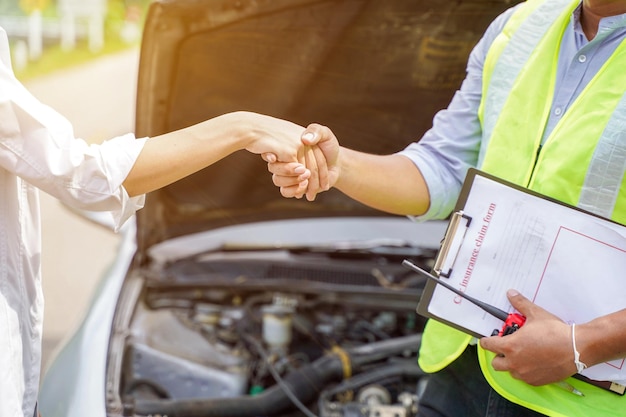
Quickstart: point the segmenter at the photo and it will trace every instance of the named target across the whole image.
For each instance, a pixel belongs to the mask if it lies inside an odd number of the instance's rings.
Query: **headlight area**
[[[332,417],[385,415],[414,416],[417,411],[417,399],[427,379],[416,363],[424,320],[414,312],[422,288],[414,285],[388,287],[309,282],[305,280],[240,280],[235,282],[212,280],[211,285],[183,284],[172,285],[148,284],[140,278],[128,280],[123,302],[133,305],[117,315],[108,364],[107,387],[108,416],[165,416],[172,417],[217,416],[222,417],[269,416],[273,417],[310,416]],[[366,281],[372,282],[370,270]]]

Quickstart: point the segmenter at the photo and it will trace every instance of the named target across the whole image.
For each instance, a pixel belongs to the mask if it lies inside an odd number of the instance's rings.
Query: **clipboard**
[[[457,202],[449,221],[446,231],[440,245],[431,273],[439,278],[449,278],[460,247],[466,236],[466,232],[472,221],[472,216],[464,211],[465,205],[469,195],[476,176],[482,176],[523,192],[531,193],[538,196],[545,197],[530,190],[523,188],[481,171],[475,168],[469,168]],[[427,281],[417,307],[417,313],[425,317],[439,321],[476,338],[480,338],[487,335],[473,331],[454,322],[433,314],[428,309],[434,292],[438,285],[432,281]],[[563,204],[555,200],[559,204]]]
[[[468,295],[507,311],[514,312],[506,296],[506,289],[515,288],[534,302],[559,316],[567,322],[581,323],[590,320],[574,312],[565,318],[556,312],[563,307],[549,290],[555,286],[571,284],[554,282],[565,262],[552,262],[550,257],[557,255],[565,248],[575,248],[581,241],[584,245],[599,241],[602,247],[589,246],[603,256],[599,258],[607,261],[593,265],[594,270],[615,271],[626,269],[626,227],[610,220],[503,180],[471,167],[468,172],[456,205],[443,238],[431,273],[442,280],[459,283],[462,276],[472,273],[471,280],[465,288]],[[487,217],[492,214],[494,219],[487,232],[483,246],[497,246],[499,237],[506,230],[501,222],[503,217],[513,224],[518,224],[519,215],[515,213],[515,208],[497,206],[494,213],[488,214],[487,203],[480,207],[484,210],[476,213],[476,196],[483,184],[488,184],[489,193],[482,195],[491,198],[493,193],[511,195],[533,208],[542,211],[537,224],[541,223],[545,213],[545,240],[537,239],[538,245],[544,247],[531,254],[534,263],[531,267],[525,258],[518,264],[526,268],[529,276],[538,276],[539,284],[532,283],[524,290],[506,282],[499,288],[499,280],[488,274],[486,278],[482,278],[485,265],[499,263],[506,264],[508,259],[500,249],[483,249],[472,270],[468,267],[469,251],[476,244],[476,230],[485,225]],[[453,308],[441,308],[443,293],[448,292],[446,296],[451,298],[455,295],[432,281],[427,281],[417,307],[418,314],[438,321],[478,338],[491,335],[494,328],[500,328],[503,323],[493,318],[478,327],[472,327],[466,323],[469,319],[466,314],[449,313]],[[599,370],[597,365],[587,369],[582,375],[594,380],[626,381],[626,360],[610,364],[616,369],[611,378],[597,377],[606,374],[606,369]],[[605,296],[613,297],[613,293],[624,293],[623,284],[610,281],[607,285],[607,294],[599,295],[597,304],[593,294],[582,294],[589,297],[591,305],[599,304],[600,312],[597,316],[607,314],[601,311]],[[623,308],[626,304],[626,295],[614,302]],[[551,235],[553,227],[560,226],[558,238]],[[500,295],[497,300],[482,298],[483,293],[492,296]],[[483,290],[474,291],[474,286],[477,282],[484,286]],[[497,199],[505,196],[494,195],[494,205],[502,204]],[[513,249],[521,246],[514,242],[505,242]],[[528,278],[520,277],[520,283],[525,283]],[[520,212],[526,214],[526,207],[521,207]],[[563,252],[563,260],[570,254]],[[587,298],[578,305],[586,305]],[[487,316],[483,311],[475,315]],[[534,244],[528,244],[528,248],[534,248]],[[481,280],[489,281],[484,285]],[[596,239],[594,233],[601,237]],[[589,236],[595,238],[584,240]],[[562,221],[564,225],[556,224]],[[578,260],[575,254],[573,259]]]

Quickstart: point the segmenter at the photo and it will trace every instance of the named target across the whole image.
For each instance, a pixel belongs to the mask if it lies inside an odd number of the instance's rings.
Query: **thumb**
[[[511,289],[507,291],[507,297],[512,306],[523,315],[526,317],[529,317],[533,311],[535,306],[530,300],[525,297],[515,289]]]
[[[320,141],[328,140],[328,128],[323,125],[316,123],[310,123],[306,128],[302,134],[301,139],[304,144],[310,146],[317,145]]]
[[[305,131],[301,137],[302,142],[306,145],[310,145],[308,146],[314,145],[317,143],[319,138],[317,134],[314,132],[308,130],[306,131]]]
[[[268,163],[273,163],[277,161],[277,158],[275,154],[273,153],[269,153],[269,152],[267,153],[263,153],[261,156],[264,161]]]

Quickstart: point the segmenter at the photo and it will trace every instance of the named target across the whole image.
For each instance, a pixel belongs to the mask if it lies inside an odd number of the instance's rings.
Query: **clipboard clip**
[[[466,214],[461,210],[453,213],[447,228],[443,239],[441,243],[441,247],[433,268],[434,272],[439,276],[447,278],[452,274],[452,267],[456,259],[460,246],[471,223],[472,218]]]

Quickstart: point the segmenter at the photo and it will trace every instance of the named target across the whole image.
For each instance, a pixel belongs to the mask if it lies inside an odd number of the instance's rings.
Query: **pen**
[[[525,322],[526,318],[518,313],[508,313],[496,307],[476,299],[453,287],[449,284],[443,281],[405,259],[402,264],[429,279],[439,284],[482,309],[491,315],[503,321],[504,324],[501,330],[495,329],[491,336],[499,335],[502,336],[511,334],[521,327]]]
[[[444,287],[474,304],[493,316],[505,322],[510,314],[494,306],[488,304],[476,299],[453,287],[449,284],[430,274],[429,272],[422,269],[405,259],[401,264],[419,273],[423,276],[431,280]]]
[[[560,381],[555,383],[558,387],[562,388],[574,394],[582,397],[584,394],[572,385],[565,381]]]

